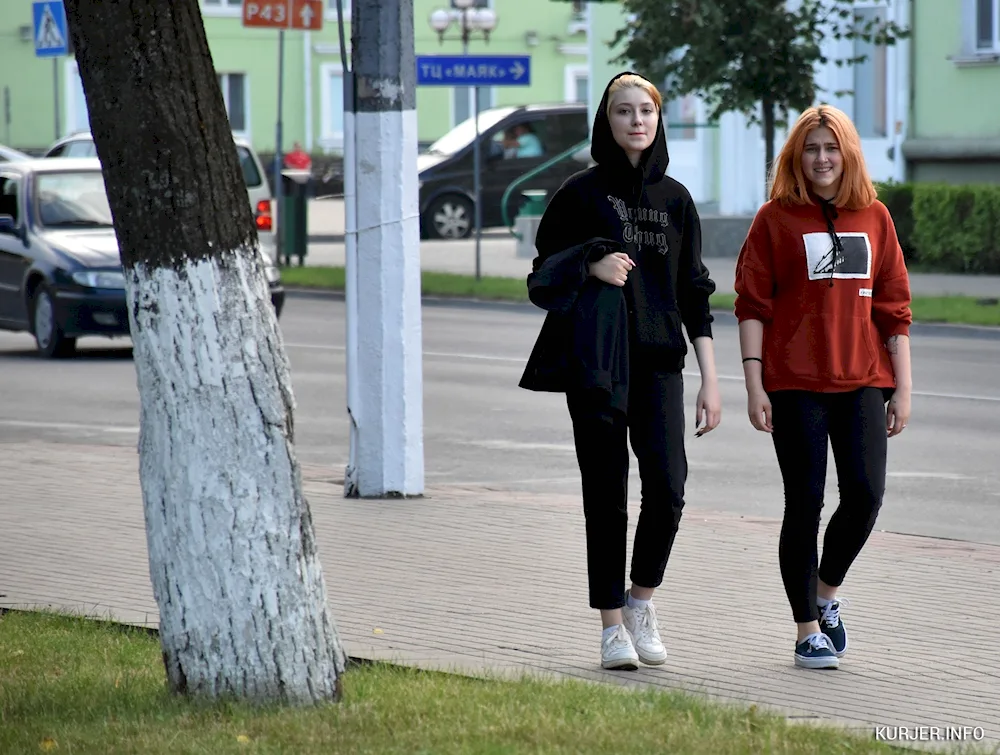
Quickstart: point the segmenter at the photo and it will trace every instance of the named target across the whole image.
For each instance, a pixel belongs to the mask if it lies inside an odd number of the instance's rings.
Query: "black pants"
[[[628,413],[610,407],[606,391],[570,392],[567,397],[581,473],[586,529],[590,607],[611,610],[624,606],[627,526],[628,439],[638,460],[641,483],[641,507],[634,541],[630,579],[642,588],[660,586],[682,513],[687,469],[684,440],[683,381],[681,373],[656,373],[634,370],[630,374]]]
[[[785,590],[796,622],[801,623],[817,620],[817,577],[828,585],[839,586],[870,535],[882,503],[885,488],[887,449],[885,397],[881,388],[866,388],[846,393],[820,393],[801,391],[781,391],[770,394],[772,406],[773,441],[784,484],[785,508],[779,546],[780,567]],[[840,504],[830,520],[825,534],[822,558],[817,571],[817,543],[827,470],[828,438],[833,451],[839,484]]]

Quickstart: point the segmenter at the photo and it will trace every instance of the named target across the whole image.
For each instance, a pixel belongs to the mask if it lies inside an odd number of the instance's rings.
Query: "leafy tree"
[[[763,122],[766,148],[766,170],[774,160],[776,126],[787,119],[789,111],[806,109],[818,99],[813,66],[828,63],[821,46],[825,39],[865,40],[876,45],[891,45],[910,33],[893,22],[875,18],[862,21],[855,12],[856,0],[800,0],[795,3],[775,0],[621,0],[631,18],[615,37],[614,44],[625,41],[625,48],[616,61],[632,63],[651,80],[668,83],[671,96],[699,93],[711,110],[710,119],[717,119],[727,111],[741,112],[753,122]],[[834,59],[838,67],[864,62],[865,56]]]

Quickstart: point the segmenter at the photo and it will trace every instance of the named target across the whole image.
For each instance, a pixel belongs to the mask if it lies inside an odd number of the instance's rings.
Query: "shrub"
[[[895,224],[899,240],[908,264],[918,263],[924,269],[945,272],[972,273],[1000,273],[1000,185],[956,185],[936,183],[887,183],[878,185],[879,198],[888,208]]]
[[[922,183],[914,185],[912,212],[914,220],[913,237],[921,262],[936,270],[969,273],[1000,273],[1000,186],[986,185],[955,185]]]
[[[892,182],[877,185],[879,198],[887,207],[892,217],[904,256],[908,264],[918,262],[919,258],[913,237],[914,231],[913,200],[913,184]]]

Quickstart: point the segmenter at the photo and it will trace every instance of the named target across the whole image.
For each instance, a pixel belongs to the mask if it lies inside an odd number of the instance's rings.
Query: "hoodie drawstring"
[[[834,273],[839,262],[843,259],[844,247],[842,241],[836,232],[834,220],[838,218],[838,213],[836,208],[830,201],[821,199],[820,202],[823,214],[827,224],[827,230],[832,242],[832,247],[831,252],[833,256],[831,261],[830,270],[829,287],[833,288]]]

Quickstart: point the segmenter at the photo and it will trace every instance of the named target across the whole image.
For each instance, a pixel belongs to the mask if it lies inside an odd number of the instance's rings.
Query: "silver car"
[[[273,261],[277,264],[277,252],[275,234],[275,210],[272,196],[261,161],[249,142],[239,137],[234,137],[238,155],[258,233],[261,250]],[[49,158],[98,157],[90,132],[80,132],[62,138],[49,147],[42,157]]]

